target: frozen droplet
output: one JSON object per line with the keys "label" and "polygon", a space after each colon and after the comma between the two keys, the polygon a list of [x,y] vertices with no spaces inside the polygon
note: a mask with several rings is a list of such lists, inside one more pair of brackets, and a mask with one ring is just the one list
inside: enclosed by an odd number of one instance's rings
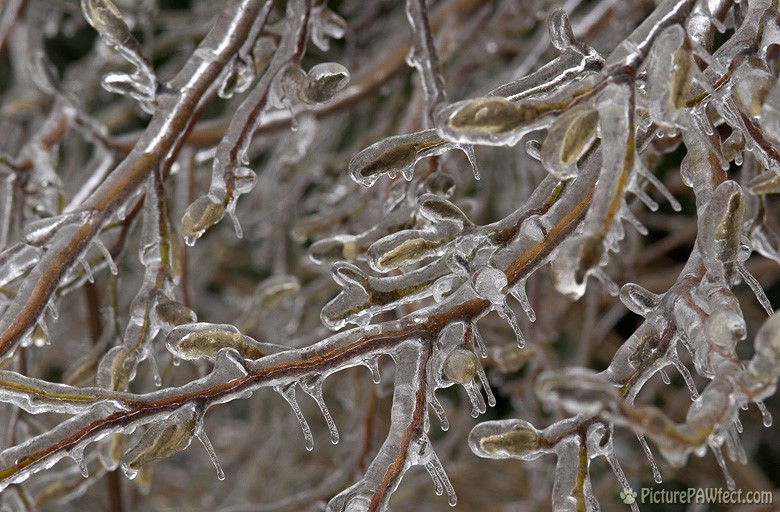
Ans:
{"label": "frozen droplet", "polygon": [[310,427],[307,422],[297,401],[295,391],[296,383],[273,387],[275,388],[273,389],[280,394],[288,403],[291,407],[301,427],[304,437],[306,450],[310,451],[313,450],[314,444],[314,438]]}
{"label": "frozen droplet", "polygon": [[667,385],[671,384],[671,381],[669,376],[665,370],[661,369],[658,372],[661,377],[662,381]]}

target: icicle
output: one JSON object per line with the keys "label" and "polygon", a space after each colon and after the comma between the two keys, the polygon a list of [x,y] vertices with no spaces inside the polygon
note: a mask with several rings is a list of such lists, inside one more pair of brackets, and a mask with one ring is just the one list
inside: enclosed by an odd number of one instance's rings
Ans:
{"label": "icicle", "polygon": [[459,144],[455,146],[462,151],[466,156],[472,169],[475,180],[481,180],[481,174],[479,170],[477,165],[476,158],[474,150],[474,146],[469,144]]}
{"label": "icicle", "polygon": [[591,270],[591,275],[599,281],[609,294],[613,297],[619,297],[620,289],[613,279],[605,272],[603,268],[598,267]]}
{"label": "icicle", "polygon": [[503,319],[509,323],[516,336],[518,347],[523,348],[525,345],[525,340],[514,312],[506,305],[505,299],[507,286],[508,284],[506,274],[501,270],[491,267],[481,267],[474,271],[471,277],[473,289],[477,295],[490,301],[496,311]]}
{"label": "icicle", "polygon": [[648,230],[634,214],[628,208],[624,208],[621,212],[621,218],[625,220],[641,235],[646,236],[650,233]]}
{"label": "icicle", "polygon": [[474,346],[478,354],[483,358],[487,358],[487,349],[483,339],[475,324],[473,322],[470,327],[470,332],[472,333]]}
{"label": "icicle", "polygon": [[677,355],[676,351],[672,350],[667,356],[668,358],[683,378],[690,393],[691,401],[696,400],[699,396],[699,394],[692,376],[689,370],[682,362]]}
{"label": "icicle", "polygon": [[151,368],[153,380],[154,385],[158,388],[162,386],[162,378],[156,360],[155,356],[149,351],[147,355],[147,360],[148,360]]}
{"label": "icicle", "polygon": [[522,308],[531,322],[535,322],[536,318],[535,312],[529,301],[526,291],[526,280],[523,279],[510,288],[510,293],[520,304]]}
{"label": "icicle", "polygon": [[710,445],[717,462],[721,469],[726,482],[727,487],[729,491],[733,491],[737,488],[734,480],[728,469],[720,446]]}
{"label": "icicle", "polygon": [[755,403],[762,415],[762,421],[763,425],[767,428],[771,427],[773,423],[773,419],[771,414],[765,405],[763,401],[756,401]]}
{"label": "icicle", "polygon": [[85,257],[83,257],[83,256],[79,258],[79,262],[84,270],[88,280],[90,283],[94,283],[94,277],[92,273],[91,268],[88,262]]}
{"label": "icicle", "polygon": [[472,405],[472,409],[471,416],[475,418],[486,412],[486,405],[482,396],[478,388],[472,380],[463,384]]}
{"label": "icicle", "polygon": [[314,444],[314,438],[310,427],[308,424],[296,399],[295,393],[296,383],[292,383],[282,386],[275,386],[274,390],[282,396],[288,403],[291,407],[301,427],[305,440],[305,446],[307,451],[313,450]]}
{"label": "icicle", "polygon": [[449,430],[450,425],[444,409],[442,405],[438,399],[435,395],[435,391],[431,390],[428,399],[429,403],[440,422],[440,427],[443,432]]}
{"label": "icicle", "polygon": [[337,427],[324,401],[322,390],[322,379],[320,375],[316,375],[301,381],[301,386],[304,391],[315,400],[323,415],[331,435],[331,442],[336,445],[339,441],[339,435]]}
{"label": "icicle", "polygon": [[477,369],[477,373],[478,377],[486,396],[488,405],[492,407],[496,406],[496,400],[491,388],[483,367],[481,364],[478,364]]}
{"label": "icicle", "polygon": [[371,373],[374,384],[380,384],[381,378],[378,361],[379,357],[377,356],[375,357],[369,358],[362,361],[364,365],[368,368]]}
{"label": "icicle", "polygon": [[93,240],[94,244],[102,254],[107,265],[112,275],[118,275],[118,270],[116,265],[108,249],[99,237],[95,237]]}
{"label": "icicle", "polygon": [[454,488],[451,483],[441,462],[438,457],[432,449],[430,449],[430,461],[425,464],[425,468],[433,480],[436,494],[440,496],[446,491],[448,498],[448,502],[451,507],[457,506],[457,497]]}
{"label": "icicle", "polygon": [[658,372],[664,384],[668,385],[672,384],[669,376],[665,370],[661,368]]}
{"label": "icicle", "polygon": [[637,437],[648,460],[650,464],[653,475],[654,481],[660,484],[663,480],[661,475],[657,464],[650,448],[643,433],[636,433]]}
{"label": "icicle", "polygon": [[78,466],[80,470],[81,474],[84,478],[89,478],[89,471],[86,463],[84,459],[84,446],[77,446],[68,451],[68,455]]}
{"label": "icicle", "polygon": [[210,459],[215,467],[217,475],[217,477],[220,481],[225,480],[225,474],[219,462],[214,448],[204,430],[202,417],[200,418],[193,434],[201,443],[208,454]]}
{"label": "icicle", "polygon": [[[631,486],[621,466],[610,441],[608,450],[605,457],[622,489],[631,489]],[[628,505],[631,507],[632,512],[639,512],[639,508],[635,500]]]}
{"label": "icicle", "polygon": [[755,277],[747,270],[743,264],[739,263],[737,266],[738,273],[751,289],[758,301],[770,317],[774,313],[772,307],[772,306],[761,285]]}
{"label": "icicle", "polygon": [[49,312],[49,313],[53,320],[57,321],[59,317],[58,313],[58,310],[55,304],[54,299],[52,299],[47,302],[46,307]]}

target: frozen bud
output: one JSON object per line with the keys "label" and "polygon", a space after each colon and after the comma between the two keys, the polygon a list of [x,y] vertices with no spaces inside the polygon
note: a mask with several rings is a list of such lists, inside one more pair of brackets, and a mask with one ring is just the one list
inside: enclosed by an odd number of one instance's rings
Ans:
{"label": "frozen bud", "polygon": [[418,261],[432,254],[434,250],[442,246],[443,242],[414,236],[410,237],[408,233],[400,232],[381,239],[374,243],[367,252],[370,265],[379,272],[386,272]]}
{"label": "frozen bud", "polygon": [[126,390],[130,381],[134,378],[138,362],[138,353],[133,347],[123,346],[117,346],[108,351],[102,359],[98,367],[97,376],[96,380],[99,387],[113,390],[122,391]]}
{"label": "frozen bud", "polygon": [[277,306],[287,297],[299,291],[301,287],[298,277],[287,275],[271,277],[260,283],[255,290],[254,295],[257,299],[258,303],[264,308],[272,308]]}
{"label": "frozen bud", "polygon": [[123,45],[127,39],[132,38],[130,30],[122,18],[121,13],[111,0],[82,0],[81,3],[83,12],[87,20],[92,27],[96,29],[108,44],[113,47],[119,47]]}
{"label": "frozen bud", "polygon": [[538,430],[528,422],[514,419],[510,420],[491,421],[483,422],[474,427],[470,433],[468,442],[470,448],[474,454],[480,457],[494,459],[510,459],[533,460],[543,454],[545,443]]}
{"label": "frozen bud", "polygon": [[306,76],[306,82],[302,92],[306,100],[311,103],[324,103],[330,101],[336,93],[342,90],[348,84],[350,76],[349,72],[343,65],[336,63],[322,63],[311,68]]}
{"label": "frozen bud", "polygon": [[334,264],[332,271],[333,279],[343,288],[340,294],[325,305],[321,311],[321,318],[324,324],[331,330],[338,330],[348,323],[355,323],[362,326],[367,325],[371,318],[372,313],[368,310],[371,304],[373,290],[370,287],[368,277],[362,270],[354,265],[344,262]]}
{"label": "frozen bud", "polygon": [[425,187],[427,192],[441,197],[447,198],[451,197],[455,189],[455,182],[452,176],[446,173],[439,171],[427,178],[425,182]]}
{"label": "frozen bud", "polygon": [[569,179],[575,176],[577,171],[576,163],[582,157],[595,141],[599,122],[599,114],[593,110],[581,110],[563,114],[550,129],[541,149],[541,161],[547,170],[560,179]]}
{"label": "frozen bud", "polygon": [[443,371],[446,377],[454,383],[462,385],[472,381],[478,370],[479,363],[475,354],[470,350],[464,347],[458,347],[451,351],[444,360],[443,367]]}
{"label": "frozen bud", "polygon": [[604,251],[601,239],[588,235],[577,237],[563,243],[558,253],[551,263],[553,283],[559,292],[574,300],[578,299],[585,291],[587,275],[599,264],[603,256]]}
{"label": "frozen bud", "polygon": [[112,471],[119,467],[120,462],[125,449],[126,442],[128,438],[124,435],[120,434],[114,434],[98,441],[96,450],[102,466],[108,470]]}
{"label": "frozen bud", "polygon": [[508,284],[507,278],[505,273],[499,269],[492,267],[481,267],[474,272],[472,276],[472,285],[475,292],[481,297],[495,304],[500,304],[504,303]]}
{"label": "frozen bud", "polygon": [[745,339],[747,330],[744,318],[736,312],[725,308],[720,308],[707,318],[705,323],[706,331],[711,341],[722,348],[729,350],[733,350],[736,344],[741,340]]}
{"label": "frozen bud", "polygon": [[748,367],[749,371],[759,379],[771,382],[771,386],[761,386],[762,390],[759,396],[752,398],[756,400],[771,396],[774,392],[777,378],[780,373],[780,315],[776,312],[766,320],[760,328],[755,337],[755,354]]}
{"label": "frozen bud", "polygon": [[780,175],[772,171],[768,171],[760,174],[751,179],[748,184],[748,189],[750,193],[755,195],[764,194],[773,194],[780,193]]}
{"label": "frozen bud", "polygon": [[185,414],[180,414],[164,421],[153,425],[146,431],[137,444],[122,457],[122,468],[126,476],[131,479],[135,477],[140,467],[152,461],[168,457],[187,448],[193,438],[196,426],[196,421],[193,413],[189,412]]}
{"label": "frozen bud", "polygon": [[603,377],[588,369],[577,367],[572,367],[561,370],[546,371],[538,376],[535,386],[535,391],[541,402],[545,404],[558,404],[571,414],[583,414],[595,415],[605,409],[613,409],[621,400],[618,389]]}
{"label": "frozen bud", "polygon": [[36,220],[26,224],[23,230],[23,237],[28,244],[40,246],[50,241],[56,233],[64,227],[73,224],[80,223],[84,221],[83,215],[70,213]]}
{"label": "frozen bud", "polygon": [[688,95],[693,76],[694,64],[693,57],[690,50],[686,46],[681,46],[674,51],[671,78],[669,88],[669,102],[672,108],[679,111],[687,105]]}
{"label": "frozen bud", "polygon": [[750,117],[755,118],[760,118],[762,107],[770,91],[777,81],[773,75],[760,69],[753,68],[748,65],[743,65],[738,68],[732,81],[733,85],[731,92],[735,103],[741,112]]}
{"label": "frozen bud", "polygon": [[705,260],[709,265],[717,261],[724,263],[736,262],[741,244],[741,233],[745,207],[745,200],[740,186],[734,180],[727,180],[720,184],[714,192],[700,220],[699,227],[699,238]]}
{"label": "frozen bud", "polygon": [[313,8],[310,22],[311,40],[321,51],[328,51],[330,47],[330,43],[329,39],[340,39],[344,36],[347,26],[346,21],[334,12],[326,7],[321,6]]}
{"label": "frozen bud", "polygon": [[170,329],[176,326],[180,325],[193,323],[197,321],[197,317],[194,311],[180,303],[176,301],[165,299],[158,301],[155,307],[155,313],[159,321]]}
{"label": "frozen bud", "polygon": [[166,346],[171,353],[180,358],[188,360],[205,359],[212,361],[216,358],[218,352],[224,348],[230,348],[236,350],[240,356],[246,359],[258,359],[264,355],[259,343],[251,338],[240,333],[238,329],[232,325],[224,324],[197,323],[179,326],[171,330],[166,339]]}
{"label": "frozen bud", "polygon": [[359,246],[354,236],[348,235],[337,235],[316,242],[309,248],[308,253],[311,260],[318,264],[334,263],[343,260],[355,260],[359,254]]}
{"label": "frozen bud", "polygon": [[637,284],[633,283],[627,283],[620,289],[620,299],[628,309],[637,314],[646,318],[660,303],[662,297],[649,291]]}
{"label": "frozen bud", "polygon": [[551,41],[554,47],[560,51],[568,49],[575,45],[576,41],[572,29],[567,13],[561,9],[555,9],[550,14],[548,18],[548,30]]}
{"label": "frozen bud", "polygon": [[409,143],[395,144],[384,140],[366,148],[355,156],[349,164],[350,174],[355,181],[365,186],[371,186],[380,175],[401,171],[413,165],[416,161],[417,148],[415,144]]}
{"label": "frozen bud", "polygon": [[251,169],[244,166],[240,166],[232,169],[231,173],[234,185],[234,189],[237,194],[245,194],[251,191],[255,186],[257,179],[256,173]]}
{"label": "frozen bud", "polygon": [[221,220],[225,213],[225,208],[221,200],[210,194],[199,197],[186,210],[182,218],[181,225],[181,230],[183,235],[188,242],[200,237],[206,230]]}
{"label": "frozen bud", "polygon": [[420,199],[419,212],[421,216],[435,223],[441,223],[448,222],[453,223],[461,229],[466,225],[471,224],[465,214],[455,205],[449,201],[440,197],[429,194],[425,194]]}
{"label": "frozen bud", "polygon": [[515,104],[508,100],[500,97],[487,97],[484,98],[466,101],[452,112],[446,122],[447,129],[455,133],[468,134],[477,138],[481,141],[484,137],[486,143],[492,139],[496,139],[511,131],[524,122],[523,117]]}

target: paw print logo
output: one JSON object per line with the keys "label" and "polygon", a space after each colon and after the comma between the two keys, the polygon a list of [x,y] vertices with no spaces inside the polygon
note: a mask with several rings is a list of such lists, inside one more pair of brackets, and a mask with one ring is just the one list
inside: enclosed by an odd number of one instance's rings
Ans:
{"label": "paw print logo", "polygon": [[625,504],[631,505],[636,502],[637,492],[628,487],[620,491],[619,495]]}

